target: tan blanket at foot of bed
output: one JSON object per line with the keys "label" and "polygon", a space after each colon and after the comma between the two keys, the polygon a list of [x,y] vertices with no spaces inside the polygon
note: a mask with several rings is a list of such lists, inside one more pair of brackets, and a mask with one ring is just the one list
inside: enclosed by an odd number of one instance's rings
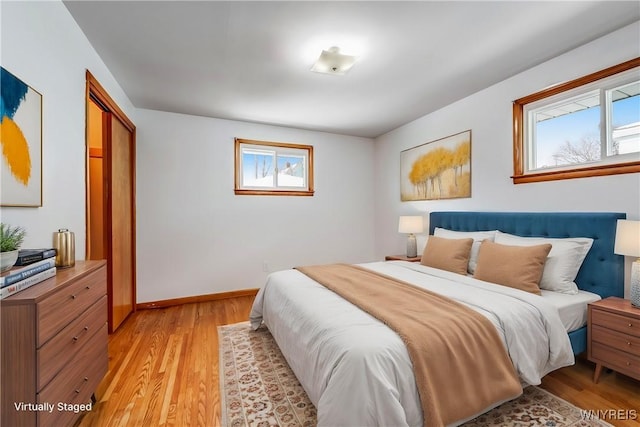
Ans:
{"label": "tan blanket at foot of bed", "polygon": [[471,417],[501,402],[515,398],[523,392],[513,365],[493,324],[482,315],[451,299],[404,282],[354,265],[331,264],[325,265],[297,267],[298,270],[386,324],[400,336],[406,345],[412,362],[423,412],[424,426],[442,426]]}

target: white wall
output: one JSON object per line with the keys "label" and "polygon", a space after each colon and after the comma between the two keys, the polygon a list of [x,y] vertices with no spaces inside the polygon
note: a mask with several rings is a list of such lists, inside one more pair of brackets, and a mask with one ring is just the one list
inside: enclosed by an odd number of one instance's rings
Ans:
{"label": "white wall", "polygon": [[[415,214],[419,215],[438,210],[558,211],[607,211],[626,212],[629,219],[640,219],[640,173],[514,185],[510,177],[513,173],[512,146],[512,101],[554,84],[573,79],[640,56],[640,22],[624,28],[551,60],[403,126],[376,139],[375,161],[376,181],[376,231],[375,254],[379,257],[389,253],[403,253],[406,237],[397,234],[398,215]],[[472,130],[472,198],[436,201],[400,202],[399,165],[400,151],[468,129]],[[418,242],[424,244],[424,237]]]}
{"label": "white wall", "polygon": [[[373,140],[264,125],[138,109],[137,120],[137,287],[138,303],[261,287],[268,273],[262,270],[265,261],[270,272],[298,265],[335,262],[360,262],[373,260],[374,234]],[[314,145],[314,163],[315,195],[311,197],[271,196],[235,196],[234,191],[234,137]]]}
{"label": "white wall", "polygon": [[43,206],[39,208],[27,208],[7,207],[0,208],[1,222],[26,227],[28,234],[23,247],[50,247],[52,243],[52,233],[63,226],[76,233],[76,259],[84,259],[85,252],[85,73],[88,68],[129,117],[135,120],[135,112],[133,106],[90,44],[63,4],[58,1],[36,2],[10,2],[3,1],[0,6],[1,36],[1,65],[43,95]]}
{"label": "white wall", "polygon": [[[53,232],[64,226],[76,233],[77,260],[85,258],[85,70],[89,69],[137,127],[137,218],[138,302],[145,302],[262,286],[267,273],[263,271],[263,262],[272,271],[300,264],[340,261],[353,262],[367,261],[373,259],[373,140],[366,139],[135,109],[61,2],[2,2],[0,7],[1,33],[1,65],[43,94],[43,208],[0,207],[1,222],[24,226],[29,231],[24,247],[51,246]],[[233,191],[233,140],[235,136],[248,138],[312,144],[315,148],[315,197],[268,197],[234,196]]]}

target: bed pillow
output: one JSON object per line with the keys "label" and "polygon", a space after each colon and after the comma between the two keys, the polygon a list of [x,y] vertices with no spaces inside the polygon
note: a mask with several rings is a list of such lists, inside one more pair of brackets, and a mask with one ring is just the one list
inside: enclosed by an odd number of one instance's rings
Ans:
{"label": "bed pillow", "polygon": [[460,274],[466,275],[470,253],[473,242],[473,238],[457,239],[448,239],[435,236],[429,236],[421,258],[421,264],[430,267],[441,269]]}
{"label": "bed pillow", "polygon": [[589,238],[552,238],[522,237],[500,232],[496,232],[495,242],[508,245],[519,246],[527,246],[545,244],[551,244],[552,248],[547,258],[540,283],[540,288],[542,289],[569,294],[578,294],[578,288],[575,279],[584,260],[593,243],[593,239]]}
{"label": "bed pillow", "polygon": [[551,243],[533,246],[512,246],[499,244],[485,239],[480,246],[477,265],[474,277],[481,280],[515,288],[536,294],[541,295],[539,284],[547,256],[552,247]]}
{"label": "bed pillow", "polygon": [[455,231],[442,228],[436,227],[434,231],[434,235],[440,237],[454,239],[472,238],[474,241],[471,250],[467,270],[469,274],[474,274],[477,263],[477,257],[481,242],[486,239],[493,241],[497,230],[491,231],[481,231],[467,232]]}

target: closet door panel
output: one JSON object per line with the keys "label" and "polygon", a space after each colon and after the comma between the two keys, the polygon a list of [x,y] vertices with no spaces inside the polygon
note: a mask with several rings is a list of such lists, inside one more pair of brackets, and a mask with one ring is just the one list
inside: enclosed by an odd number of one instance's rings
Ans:
{"label": "closet door panel", "polygon": [[112,116],[111,123],[111,137],[110,150],[111,234],[110,247],[112,280],[111,303],[112,301],[111,324],[112,330],[116,329],[133,310],[134,265],[133,242],[134,229],[133,222],[134,215],[133,194],[133,135],[120,121]]}

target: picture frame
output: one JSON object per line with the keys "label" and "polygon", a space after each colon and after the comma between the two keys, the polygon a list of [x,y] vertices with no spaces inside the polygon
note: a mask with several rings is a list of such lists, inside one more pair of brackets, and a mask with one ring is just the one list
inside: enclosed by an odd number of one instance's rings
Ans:
{"label": "picture frame", "polygon": [[3,100],[0,106],[0,132],[2,151],[2,160],[0,164],[0,206],[35,207],[42,207],[42,95],[3,67],[0,67],[1,78],[2,82],[0,94]]}
{"label": "picture frame", "polygon": [[437,200],[442,199],[467,198],[471,197],[471,129],[423,144],[400,152],[400,171],[401,175],[400,184],[401,201]]}

